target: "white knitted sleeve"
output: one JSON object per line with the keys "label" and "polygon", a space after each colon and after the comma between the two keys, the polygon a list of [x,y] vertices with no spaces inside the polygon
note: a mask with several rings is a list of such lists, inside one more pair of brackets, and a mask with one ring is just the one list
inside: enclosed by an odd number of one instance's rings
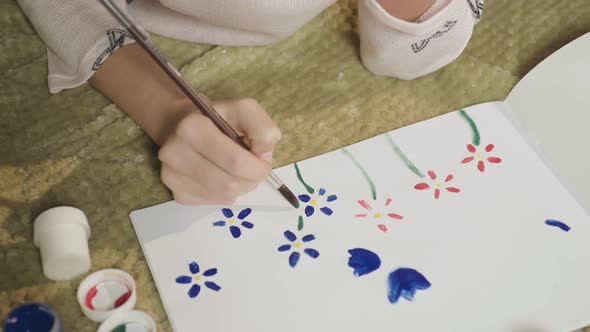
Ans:
{"label": "white knitted sleeve", "polygon": [[[76,87],[85,83],[94,73],[110,54],[124,45],[134,41],[128,33],[124,31],[106,9],[96,0],[18,0],[18,3],[47,47],[48,63],[48,85],[51,93],[56,93],[64,89]],[[116,0],[119,6],[126,9],[126,0]]]}
{"label": "white knitted sleeve", "polygon": [[444,7],[424,19],[420,19],[416,22],[407,22],[390,15],[378,4],[377,0],[359,0],[359,31],[361,42],[361,58],[366,68],[375,74],[394,77],[409,80],[431,73],[450,63],[460,55],[466,46],[472,34],[473,27],[479,20],[483,11],[483,0],[440,0],[436,3],[444,3]]}

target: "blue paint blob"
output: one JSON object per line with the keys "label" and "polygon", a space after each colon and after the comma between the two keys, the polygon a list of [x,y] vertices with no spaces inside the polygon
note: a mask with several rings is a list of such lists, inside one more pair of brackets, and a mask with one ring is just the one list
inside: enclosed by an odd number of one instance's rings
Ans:
{"label": "blue paint blob", "polygon": [[330,208],[326,207],[322,207],[321,209],[320,207],[320,211],[326,215],[329,216],[333,214],[333,212]]}
{"label": "blue paint blob", "polygon": [[388,298],[391,304],[396,304],[400,297],[402,297],[408,301],[412,301],[417,290],[424,290],[429,288],[431,284],[422,274],[415,270],[410,268],[399,268],[389,274],[388,281],[389,290],[388,291]]}
{"label": "blue paint blob", "polygon": [[313,206],[309,205],[307,207],[306,205],[305,212],[306,216],[309,217],[313,215],[315,210]]}
{"label": "blue paint blob", "polygon": [[297,238],[296,235],[292,232],[288,230],[284,232],[284,235],[289,241],[293,242],[298,239]]}
{"label": "blue paint blob", "polygon": [[176,278],[176,282],[180,284],[187,284],[192,283],[193,278],[189,276],[180,276]]}
{"label": "blue paint blob", "polygon": [[214,282],[210,281],[206,281],[205,284],[206,287],[214,291],[218,291],[221,290],[221,287]]}
{"label": "blue paint blob", "polygon": [[227,218],[232,218],[234,215],[232,210],[227,208],[223,208],[222,211],[223,215]]}
{"label": "blue paint blob", "polygon": [[302,239],[303,242],[309,242],[315,240],[315,236],[311,234],[304,236]]}
{"label": "blue paint blob", "polygon": [[349,249],[348,252],[351,255],[348,262],[349,266],[354,269],[354,275],[358,277],[368,274],[378,269],[381,265],[381,261],[379,256],[375,253],[369,250],[361,248]]}
{"label": "blue paint blob", "polygon": [[300,258],[300,253],[298,252],[292,252],[289,257],[289,264],[291,267],[295,267],[297,264]]}
{"label": "blue paint blob", "polygon": [[318,258],[320,254],[316,249],[308,248],[307,248],[303,250],[307,255],[314,259]]}
{"label": "blue paint blob", "polygon": [[291,245],[287,244],[283,245],[278,248],[278,251],[282,252],[287,251],[291,249]]}
{"label": "blue paint blob", "polygon": [[254,227],[254,223],[253,225],[252,223],[247,221],[244,221],[240,224],[244,227],[248,229],[252,229]]}
{"label": "blue paint blob", "polygon": [[233,237],[235,238],[239,238],[241,235],[241,231],[239,227],[235,226],[230,226],[230,231]]}
{"label": "blue paint blob", "polygon": [[6,332],[48,332],[52,331],[59,332],[63,332],[63,327],[61,321],[55,312],[50,307],[45,304],[39,303],[27,303],[13,310],[8,316],[3,326],[3,330]]}
{"label": "blue paint blob", "polygon": [[203,274],[203,276],[210,277],[216,275],[218,271],[217,272],[217,268],[213,268],[206,270]]}
{"label": "blue paint blob", "polygon": [[200,292],[201,288],[200,285],[196,284],[193,284],[190,289],[189,288],[188,294],[190,298],[194,298],[198,296]]}
{"label": "blue paint blob", "polygon": [[189,269],[192,274],[196,274],[199,273],[200,269],[200,268],[197,262],[191,262],[189,265]]}
{"label": "blue paint blob", "polygon": [[546,225],[557,227],[566,232],[568,232],[571,228],[566,224],[560,221],[551,219],[547,219],[545,222]]}
{"label": "blue paint blob", "polygon": [[218,222],[214,222],[213,225],[215,226],[222,227],[226,225],[226,221],[216,221]]}
{"label": "blue paint blob", "polygon": [[242,220],[251,214],[252,210],[253,209],[247,208],[239,212],[238,219]]}

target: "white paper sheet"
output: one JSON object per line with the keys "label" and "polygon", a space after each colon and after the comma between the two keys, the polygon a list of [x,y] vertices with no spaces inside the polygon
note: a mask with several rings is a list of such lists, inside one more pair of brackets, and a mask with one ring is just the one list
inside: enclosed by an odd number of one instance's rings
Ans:
{"label": "white paper sheet", "polygon": [[[567,331],[590,322],[590,228],[589,217],[500,111],[500,104],[489,103],[465,109],[482,138],[475,154],[468,151],[468,144],[474,144],[474,132],[464,117],[455,112],[388,133],[416,170],[412,171],[394,150],[384,135],[345,148],[364,169],[375,187],[375,201],[369,183],[353,160],[341,150],[297,163],[304,181],[316,190],[311,196],[319,201],[311,218],[304,214],[305,203],[299,210],[293,209],[273,190],[265,184],[230,207],[185,207],[172,202],[133,212],[131,217],[170,320],[176,332],[207,331],[470,331]],[[410,268],[420,273],[431,284],[427,289],[417,289],[412,301],[400,296],[393,304],[388,298],[390,273],[400,268]],[[381,262],[379,268],[365,275],[355,276],[349,264],[349,249],[364,248],[379,255]],[[297,177],[293,164],[275,171],[296,194],[308,194]],[[236,215],[247,207],[253,210],[246,220],[254,225],[252,229],[242,226]],[[569,232],[545,223],[548,218],[568,224]],[[292,251],[300,251],[300,261],[293,267],[288,263]],[[201,285],[199,294],[192,299],[188,293],[194,283]],[[303,248],[317,249],[320,257],[314,258],[303,252]],[[240,226],[240,238],[233,237],[228,226]],[[222,214],[221,208],[230,208],[235,216],[229,219]],[[299,238],[291,243],[284,233],[288,229]],[[328,206],[334,212],[327,216],[317,208]],[[199,263],[199,273],[189,270],[190,262]],[[314,241],[301,242],[303,235],[315,235]],[[221,290],[205,287],[205,281],[214,282]],[[365,200],[373,210],[365,209],[358,200]],[[298,232],[298,218],[302,214],[303,229]],[[287,243],[291,250],[282,252],[277,249]],[[485,171],[478,170],[478,160],[484,161]],[[436,173],[436,182],[427,174],[430,169]],[[226,226],[213,226],[216,221],[226,221]],[[439,199],[434,198],[435,188],[441,189]],[[338,195],[336,200],[325,202],[330,195]],[[468,157],[474,157],[473,162],[461,163]],[[318,195],[321,187],[327,190],[323,196]],[[489,144],[495,145],[490,152],[485,151]]]}

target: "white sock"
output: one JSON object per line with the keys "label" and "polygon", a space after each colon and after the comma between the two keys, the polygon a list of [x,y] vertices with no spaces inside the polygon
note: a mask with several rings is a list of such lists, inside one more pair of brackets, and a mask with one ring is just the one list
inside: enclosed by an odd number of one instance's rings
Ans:
{"label": "white sock", "polygon": [[415,22],[408,22],[392,16],[381,7],[376,0],[362,0],[359,5],[359,30],[361,42],[361,55],[364,65],[371,71],[376,74],[396,77],[402,79],[413,79],[434,72],[456,59],[462,52],[470,39],[474,25],[479,21],[483,8],[483,0],[439,0]]}

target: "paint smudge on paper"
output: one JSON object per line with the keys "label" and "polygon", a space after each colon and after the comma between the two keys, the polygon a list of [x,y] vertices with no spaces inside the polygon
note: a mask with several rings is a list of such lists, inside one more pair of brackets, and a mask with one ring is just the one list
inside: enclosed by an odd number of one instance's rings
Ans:
{"label": "paint smudge on paper", "polygon": [[571,227],[564,223],[558,220],[551,219],[547,219],[544,223],[550,226],[556,227],[566,232],[569,232],[571,228]]}
{"label": "paint smudge on paper", "polygon": [[481,141],[481,137],[477,126],[474,120],[463,110],[459,110],[458,113],[460,116],[464,118],[470,127],[473,133],[473,137],[472,142],[474,146],[479,146]]}
{"label": "paint smudge on paper", "polygon": [[313,259],[317,259],[320,255],[319,251],[313,248],[304,248],[308,243],[316,240],[315,235],[312,234],[308,234],[302,237],[300,241],[297,236],[292,231],[288,230],[283,233],[284,237],[291,243],[284,244],[278,247],[278,252],[291,252],[288,258],[289,265],[293,268],[297,265],[301,257],[301,251]]}
{"label": "paint smudge on paper", "polygon": [[372,195],[373,200],[377,200],[377,195],[376,188],[374,182],[370,177],[367,171],[354,156],[345,148],[343,148],[342,151],[347,157],[349,157],[361,172],[363,176],[367,182],[370,188]]}
{"label": "paint smudge on paper", "polygon": [[410,170],[419,177],[424,178],[425,176],[409,159],[403,152],[397,144],[393,139],[390,134],[384,134],[385,137],[390,146],[396,154],[402,161],[409,170]]}
{"label": "paint smudge on paper", "polygon": [[431,284],[422,274],[414,269],[408,268],[398,268],[398,269],[390,273],[388,279],[388,284],[389,288],[388,293],[388,300],[393,304],[397,303],[400,297],[401,297],[409,301],[413,301],[415,295],[418,290],[425,290],[430,288]]}
{"label": "paint smudge on paper", "polygon": [[191,298],[195,298],[199,295],[201,290],[201,286],[200,282],[204,281],[204,286],[216,292],[221,290],[221,287],[214,282],[209,280],[203,281],[216,275],[218,271],[217,268],[211,268],[206,270],[202,273],[200,273],[200,268],[197,262],[193,261],[194,262],[189,263],[189,270],[192,275],[182,275],[177,277],[175,281],[179,284],[192,284],[188,291],[188,296]]}
{"label": "paint smudge on paper", "polygon": [[353,274],[358,277],[368,274],[378,269],[381,265],[381,260],[379,256],[375,253],[369,250],[362,248],[349,249],[348,252],[350,255],[348,262],[348,265],[354,270]]}
{"label": "paint smudge on paper", "polygon": [[241,210],[237,216],[237,221],[234,216],[234,212],[229,208],[225,208],[221,210],[223,215],[228,220],[222,220],[214,222],[212,226],[220,227],[224,227],[229,224],[229,229],[231,234],[233,238],[238,238],[242,235],[242,231],[240,227],[247,229],[251,229],[255,226],[252,222],[245,220],[252,212],[252,209],[248,208]]}

